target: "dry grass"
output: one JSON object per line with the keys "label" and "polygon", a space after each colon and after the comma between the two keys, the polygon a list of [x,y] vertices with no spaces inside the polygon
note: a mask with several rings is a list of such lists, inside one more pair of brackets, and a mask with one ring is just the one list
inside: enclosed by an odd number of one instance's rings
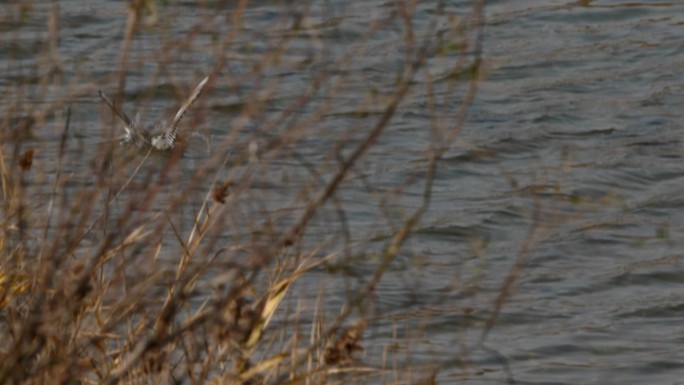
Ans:
{"label": "dry grass", "polygon": [[[237,46],[250,53],[242,21],[251,4],[245,0],[216,6],[222,17],[201,16],[181,35],[161,41],[161,48],[147,55],[136,52],[136,39],[164,28],[159,21],[166,5],[152,1],[131,0],[113,75],[96,85],[93,74],[64,75],[79,60],[60,56],[60,9],[56,6],[48,12],[49,34],[34,61],[35,80],[18,82],[4,97],[0,167],[3,194],[0,275],[0,383],[22,384],[67,383],[309,384],[366,382],[435,383],[436,367],[382,368],[363,362],[364,331],[383,316],[372,309],[379,284],[430,206],[433,180],[443,154],[458,137],[481,76],[483,2],[475,2],[469,14],[455,15],[436,3],[428,28],[416,29],[419,1],[392,1],[343,52],[326,53],[319,34],[330,32],[327,26],[310,22],[309,8],[301,4],[273,23],[273,30],[258,32],[269,39],[269,48],[250,55],[251,72],[236,75],[229,67]],[[191,173],[179,171],[185,160],[179,150],[165,157],[125,152],[106,139],[94,151],[78,150],[75,111],[69,108],[83,96],[94,97],[97,88],[119,86],[115,102],[121,105],[132,75],[153,65],[148,83],[170,78],[174,98],[182,101],[205,65],[189,80],[178,80],[173,63],[184,49],[212,58],[210,86],[184,122],[191,128],[203,121],[196,112],[218,104],[216,90],[243,90],[225,134],[213,141],[211,155],[195,163]],[[377,146],[415,88],[426,95],[431,120],[419,129],[430,131],[423,153],[426,164],[377,200],[388,221],[371,273],[358,285],[328,294],[343,300],[333,316],[321,307],[303,310],[292,288],[315,271],[341,269],[354,258],[344,258],[354,241],[339,190],[358,172],[359,161]],[[395,49],[403,53],[392,87],[367,93],[364,127],[336,133],[336,141],[313,163],[294,149],[313,134],[342,103],[365,93],[347,85],[359,83],[353,69],[365,57],[373,34],[401,30]],[[304,181],[283,184],[291,205],[277,210],[248,210],[259,198],[254,188],[282,158],[291,160],[309,172]],[[386,203],[416,184],[422,186],[422,203],[397,219]],[[271,74],[285,69],[301,71],[308,84],[297,91]],[[101,112],[100,135],[108,139],[118,134],[118,122],[99,105],[86,105]],[[291,63],[293,44],[304,36],[321,52]],[[18,20],[39,12],[27,2],[11,6]],[[437,61],[453,75],[436,79],[429,67]],[[284,92],[287,96],[275,112],[269,112],[267,102]],[[335,223],[335,235],[320,237],[319,223]],[[211,33],[228,20],[231,26],[220,35]],[[48,98],[53,87],[64,89],[60,98]],[[211,45],[201,38],[211,36]]]}

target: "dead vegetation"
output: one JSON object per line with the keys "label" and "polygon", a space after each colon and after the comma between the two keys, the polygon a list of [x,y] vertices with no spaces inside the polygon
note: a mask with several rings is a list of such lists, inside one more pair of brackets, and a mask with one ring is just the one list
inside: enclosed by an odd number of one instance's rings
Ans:
{"label": "dead vegetation", "polygon": [[[108,51],[119,50],[112,74],[101,80],[84,69],[74,70],[79,58],[60,54],[62,10],[55,4],[48,12],[49,34],[44,49],[35,54],[32,80],[17,81],[3,96],[0,164],[3,200],[0,262],[0,384],[323,384],[361,382],[436,383],[435,367],[378,367],[364,358],[367,343],[363,333],[383,315],[373,313],[378,287],[430,205],[434,177],[442,156],[458,137],[481,76],[483,2],[474,2],[467,14],[455,14],[439,1],[426,8],[419,1],[392,1],[380,7],[384,13],[365,21],[364,31],[339,52],[327,52],[321,34],[337,32],[344,18],[324,18],[303,4],[285,6],[272,31],[249,31],[246,12],[257,5],[247,1],[216,4],[218,16],[208,10],[150,54],[136,51],[136,41],[164,29],[166,4],[150,0],[129,1],[121,41],[107,46]],[[313,273],[342,271],[354,261],[347,250],[366,247],[350,236],[352,223],[338,194],[350,179],[358,178],[360,161],[375,148],[402,111],[404,101],[419,87],[431,119],[419,128],[431,139],[424,142],[424,163],[377,200],[380,211],[388,214],[380,246],[363,259],[373,266],[359,284],[318,295],[339,297],[341,305],[332,315],[324,307],[305,308],[292,288]],[[85,98],[95,99],[102,82],[118,85],[115,104],[123,103],[133,74],[152,64],[144,84],[155,84],[167,78],[174,100],[183,100],[200,75],[213,79],[187,118],[186,136],[206,121],[200,111],[214,111],[213,116],[232,117],[219,138],[211,138],[212,153],[179,172],[185,159],[179,154],[156,158],[149,154],[124,154],[111,139],[119,134],[116,120],[96,103],[78,103]],[[374,34],[400,31],[394,48],[403,59],[394,65],[393,84],[357,89],[359,62],[371,55],[368,51]],[[311,162],[296,150],[341,106],[350,108],[343,113],[362,117],[363,126],[336,132],[333,144]],[[289,207],[269,210],[254,189],[283,158],[292,161],[307,172],[296,183],[283,182],[278,192],[291,199]],[[423,196],[414,211],[405,211],[398,221],[385,202],[396,198],[409,186],[421,186]],[[200,57],[211,57],[211,67],[198,59],[197,69],[181,79],[172,63],[187,50]],[[77,132],[84,132],[83,112],[74,118],[76,104],[101,118],[80,147]],[[21,35],[21,19],[30,18],[41,11],[26,1],[9,6]],[[286,70],[302,73],[307,85],[294,89],[274,75]],[[250,68],[240,75],[229,66],[243,54]],[[317,223],[334,223],[335,234],[321,235]],[[268,40],[267,49],[249,47],[258,35]],[[239,90],[239,103],[221,102],[229,92]],[[315,49],[302,53],[292,51],[305,39]],[[448,76],[436,78],[433,63],[447,68]],[[63,90],[57,99],[49,97],[54,86]],[[92,134],[105,138],[92,147]],[[278,97],[278,109],[267,103]],[[344,105],[361,96],[358,105]],[[144,89],[142,100],[154,96]]]}

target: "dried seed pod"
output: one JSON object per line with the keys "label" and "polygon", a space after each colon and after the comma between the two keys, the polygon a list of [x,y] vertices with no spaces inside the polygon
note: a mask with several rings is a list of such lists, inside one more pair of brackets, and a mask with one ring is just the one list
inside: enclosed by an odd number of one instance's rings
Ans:
{"label": "dried seed pod", "polygon": [[29,149],[24,152],[19,160],[19,164],[20,168],[24,171],[26,171],[30,169],[32,165],[33,156],[35,151],[34,149]]}
{"label": "dried seed pod", "polygon": [[363,347],[359,344],[363,336],[363,332],[366,326],[364,321],[360,321],[344,329],[338,339],[327,347],[324,353],[324,359],[326,364],[331,365],[348,366],[353,363],[353,355],[355,351],[362,351]]}
{"label": "dried seed pod", "polygon": [[231,181],[226,181],[226,182],[218,184],[214,186],[213,193],[213,197],[216,202],[223,204],[225,204],[226,200],[226,199],[229,194],[228,190],[231,185]]}

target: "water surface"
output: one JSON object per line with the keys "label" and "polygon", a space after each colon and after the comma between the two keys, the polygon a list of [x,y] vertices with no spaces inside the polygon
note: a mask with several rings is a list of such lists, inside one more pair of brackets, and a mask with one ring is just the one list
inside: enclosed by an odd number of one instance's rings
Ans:
{"label": "water surface", "polygon": [[[521,1],[492,1],[485,7],[481,80],[464,124],[438,164],[428,211],[373,295],[375,317],[365,334],[363,360],[366,365],[392,367],[383,358],[392,348],[396,363],[439,364],[438,383],[599,384],[682,383],[684,360],[681,345],[681,258],[684,191],[680,118],[684,92],[684,42],[681,36],[684,8],[679,2],[569,1]],[[181,233],[187,234],[214,177],[235,178],[259,164],[235,219],[250,225],[229,227],[217,238],[224,241],[244,238],[249,228],[272,221],[285,229],[338,168],[337,153],[347,156],[382,116],[384,102],[395,88],[404,63],[403,26],[396,22],[369,34],[369,25],[395,11],[391,2],[316,2],[307,9],[272,1],[247,5],[239,28],[230,20],[234,10],[171,2],[158,8],[134,38],[125,90],[117,89],[127,8],[116,2],[62,1],[59,6],[37,3],[23,15],[18,5],[4,7],[1,58],[4,115],[22,121],[38,110],[46,111],[20,146],[37,148],[35,166],[47,176],[37,190],[49,195],[67,106],[71,106],[72,122],[65,165],[70,177],[64,191],[67,197],[95,180],[92,176],[93,148],[117,135],[115,121],[97,99],[97,88],[121,93],[125,109],[151,119],[169,115],[196,82],[224,61],[220,72],[186,121],[196,132],[192,145],[155,203],[162,212],[184,182],[216,154],[226,154],[227,166],[213,165],[207,179],[184,197],[173,217]],[[336,195],[348,221],[344,226],[332,204],[326,207],[306,233],[309,243],[326,241],[332,251],[347,247],[341,259],[351,266],[351,278],[329,271],[314,271],[294,287],[287,304],[305,309],[298,317],[310,318],[323,292],[325,310],[334,315],[345,299],[342,287],[360,285],[369,279],[388,235],[421,205],[433,116],[437,113],[447,128],[455,125],[464,96],[464,83],[453,93],[450,73],[459,57],[473,58],[472,49],[443,51],[424,35],[443,33],[457,47],[461,42],[448,23],[468,23],[472,2],[451,0],[438,15],[431,4],[419,4],[412,24],[419,41],[434,44],[424,69],[376,145],[356,165]],[[336,71],[313,101],[301,107],[292,119],[270,127],[269,121],[302,95],[323,70]],[[507,276],[516,273],[510,294],[482,345],[477,344],[486,329]],[[264,158],[250,159],[250,143],[260,151],[288,131],[297,139]],[[258,77],[253,70],[287,34],[294,34],[281,58],[272,59]],[[246,114],[242,107],[259,92],[265,93],[260,113]],[[59,42],[50,46],[49,13],[59,14]],[[171,230],[159,235],[173,262],[175,242]],[[217,47],[235,28],[239,31],[224,50]],[[428,101],[430,92],[444,104],[434,111]],[[5,134],[5,152],[16,143]],[[292,28],[297,19],[308,28]],[[311,125],[305,116],[318,116]]]}

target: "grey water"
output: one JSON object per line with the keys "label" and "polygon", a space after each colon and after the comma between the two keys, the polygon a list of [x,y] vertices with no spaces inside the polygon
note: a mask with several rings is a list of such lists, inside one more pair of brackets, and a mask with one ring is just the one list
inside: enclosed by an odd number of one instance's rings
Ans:
{"label": "grey water", "polygon": [[[683,313],[684,179],[682,109],[684,102],[684,3],[673,1],[536,1],[488,1],[484,8],[480,79],[464,123],[438,163],[429,208],[372,296],[377,320],[365,331],[363,360],[367,365],[392,367],[381,358],[394,353],[397,365],[439,365],[437,383],[600,384],[680,384],[684,382]],[[311,198],[338,169],[335,144],[346,140],[340,154],[347,156],[381,118],[383,103],[395,88],[404,63],[404,25],[396,21],[369,33],[369,25],[395,12],[395,2],[320,1],[306,7],[290,2],[249,2],[237,27],[232,17],[239,9],[172,1],[158,4],[136,33],[130,52],[130,68],[121,101],[130,116],[138,112],[146,119],[166,118],[199,80],[221,65],[221,71],[185,119],[197,130],[191,147],[172,178],[177,183],[190,176],[213,155],[225,152],[230,169],[210,169],[225,180],[250,168],[249,145],[261,150],[277,136],[290,131],[297,139],[268,156],[252,180],[249,199],[235,217],[253,225],[277,218],[287,225],[306,202],[303,191]],[[3,114],[25,119],[32,111],[53,106],[27,143],[37,149],[34,167],[52,173],[67,106],[72,108],[71,157],[66,159],[74,191],[87,182],[95,147],[118,129],[96,95],[99,88],[115,96],[127,13],[124,4],[107,1],[32,2],[28,11],[3,4],[1,17],[0,79]],[[344,226],[331,205],[318,217],[306,235],[313,241],[345,243],[354,278],[341,278],[329,271],[313,271],[291,292],[290,306],[315,307],[322,294],[331,313],[345,300],[343,286],[367,282],[389,237],[421,204],[434,114],[439,114],[445,127],[455,127],[466,84],[454,84],[451,72],[460,57],[472,58],[472,46],[432,53],[377,144],[356,165],[337,193],[347,220]],[[473,1],[447,1],[437,14],[437,5],[419,1],[412,24],[419,45],[430,31],[453,40],[454,46],[475,40],[466,27],[461,35],[452,32],[453,25],[469,26]],[[320,70],[335,71],[317,99],[301,107],[291,120],[272,127],[261,116],[276,116],[305,92]],[[178,229],[187,234],[210,184],[200,184],[196,192],[185,197]],[[51,12],[58,12],[59,40],[53,53],[49,41]],[[282,57],[268,59],[258,77],[254,72],[288,35]],[[245,114],[241,107],[263,96],[262,113]],[[515,279],[497,316],[496,303],[508,277]],[[6,135],[2,146],[9,150],[15,141]],[[444,103],[433,109],[429,101],[432,96]],[[30,92],[18,92],[26,82],[33,84]],[[320,175],[313,177],[304,164],[312,165]],[[297,18],[309,28],[292,28]],[[181,84],[186,93],[178,96],[174,87]],[[13,109],[15,100],[31,108]],[[39,83],[50,70],[52,82]],[[173,198],[174,186],[163,195]]]}

